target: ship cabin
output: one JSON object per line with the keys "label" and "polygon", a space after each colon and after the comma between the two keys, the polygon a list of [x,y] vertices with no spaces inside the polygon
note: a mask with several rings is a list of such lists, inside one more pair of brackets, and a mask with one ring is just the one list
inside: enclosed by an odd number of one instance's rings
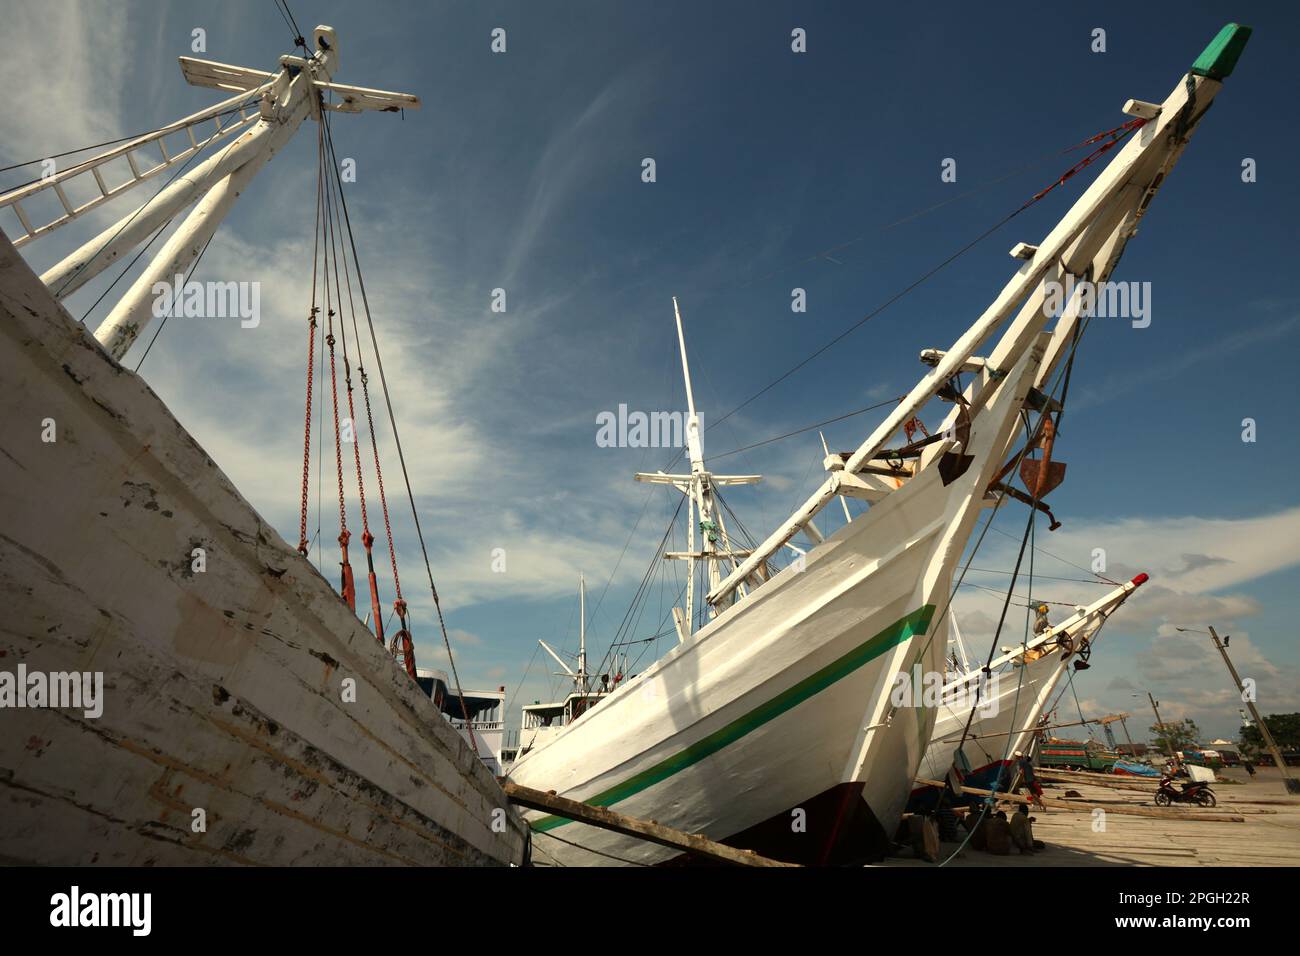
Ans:
{"label": "ship cabin", "polygon": [[562,702],[538,703],[523,706],[521,725],[516,752],[506,755],[512,758],[523,754],[547,742],[561,729],[574,721],[589,709],[597,705],[608,692],[591,691],[587,693],[571,693]]}
{"label": "ship cabin", "polygon": [[483,763],[497,776],[502,774],[502,749],[504,741],[504,710],[506,698],[505,686],[492,690],[465,690],[459,695],[444,671],[418,667],[416,680],[421,689],[427,694],[447,720],[476,751]]}

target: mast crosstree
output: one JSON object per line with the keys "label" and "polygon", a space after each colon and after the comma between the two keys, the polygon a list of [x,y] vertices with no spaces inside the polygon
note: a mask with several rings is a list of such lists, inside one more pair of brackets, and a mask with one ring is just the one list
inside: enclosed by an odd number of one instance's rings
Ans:
{"label": "mast crosstree", "polygon": [[[704,456],[702,431],[694,399],[681,313],[677,299],[672,297],[688,410],[685,431],[690,474],[636,473],[634,478],[640,482],[672,485],[687,497],[687,551],[667,552],[665,558],[687,561],[687,579],[684,608],[673,607],[673,617],[679,642],[685,641],[694,630],[695,580],[698,562],[705,562],[709,591],[716,588],[722,579],[721,563],[726,562],[732,571],[739,566],[739,560],[749,556],[749,549],[735,549],[732,545],[721,513],[717,508],[714,487],[753,484],[761,481],[761,475],[715,475],[707,469]],[[719,612],[719,607],[709,605],[710,619]],[[700,548],[696,548],[694,534],[700,532]],[[742,586],[741,597],[746,593]]]}
{"label": "mast crosstree", "polygon": [[[230,209],[260,169],[290,140],[307,117],[320,121],[323,109],[349,113],[367,111],[397,112],[420,107],[418,96],[332,83],[339,64],[338,38],[334,29],[321,24],[313,32],[315,51],[311,56],[283,55],[277,73],[180,56],[181,73],[189,84],[236,93],[220,103],[111,148],[69,168],[0,195],[0,209],[11,208],[25,231],[15,242],[18,247],[43,236],[152,177],[173,168],[178,174],[158,193],[45,272],[40,278],[56,297],[63,300],[192,205],[192,210],[98,327],[94,337],[119,362],[151,321],[155,283],[169,284],[193,265]],[[49,190],[53,192],[64,211],[46,224],[35,225],[21,203]],[[84,176],[93,180],[93,198],[77,207],[69,200],[66,185]],[[125,183],[110,187],[104,177],[106,163],[124,158],[132,174]],[[205,148],[225,139],[228,145],[181,176],[184,167]],[[156,145],[162,161],[142,170],[135,150]],[[190,145],[178,151],[169,151],[165,137],[184,132]],[[210,123],[216,128],[200,140],[195,133]]]}

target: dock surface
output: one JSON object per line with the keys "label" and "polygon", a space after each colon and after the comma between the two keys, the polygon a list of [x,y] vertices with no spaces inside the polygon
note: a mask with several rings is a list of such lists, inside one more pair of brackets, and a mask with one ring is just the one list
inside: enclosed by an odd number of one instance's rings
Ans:
{"label": "dock surface", "polygon": [[[1213,785],[1219,803],[1213,812],[1245,817],[1242,823],[1210,822],[1178,819],[1177,814],[1183,807],[1172,808],[1167,819],[1106,813],[1103,828],[1094,829],[1092,806],[1127,805],[1153,807],[1151,795],[1133,790],[1117,790],[1091,783],[1045,783],[1044,796],[1063,799],[1067,790],[1077,791],[1085,800],[1079,810],[1032,808],[1034,837],[1047,845],[1046,849],[1023,855],[1013,848],[1011,855],[999,856],[967,847],[946,864],[954,867],[1151,866],[1300,866],[1300,798],[1287,794],[1278,770],[1262,766],[1253,781],[1240,768],[1218,771],[1221,783]],[[883,862],[883,866],[934,866],[905,852]],[[940,861],[948,860],[958,848],[958,843],[941,843]]]}

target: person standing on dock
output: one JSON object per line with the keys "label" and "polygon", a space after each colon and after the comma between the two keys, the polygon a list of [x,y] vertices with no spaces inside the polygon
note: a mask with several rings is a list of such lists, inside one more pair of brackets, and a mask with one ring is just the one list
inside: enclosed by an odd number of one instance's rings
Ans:
{"label": "person standing on dock", "polygon": [[1029,756],[1020,751],[1016,751],[1015,755],[1023,784],[1028,791],[1032,800],[1041,807],[1042,801],[1043,788],[1036,778],[1032,760]]}

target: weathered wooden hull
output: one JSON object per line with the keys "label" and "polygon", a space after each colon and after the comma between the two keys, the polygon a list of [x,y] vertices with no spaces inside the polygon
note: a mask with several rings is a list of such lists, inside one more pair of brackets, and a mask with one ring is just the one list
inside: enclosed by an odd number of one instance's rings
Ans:
{"label": "weathered wooden hull", "polygon": [[[97,719],[72,708],[0,708],[0,857],[9,862],[49,864],[332,864],[505,865],[526,860],[528,832],[487,769],[318,573],[267,525],[141,380],[112,361],[51,296],[0,233],[0,380],[7,386],[0,447],[0,671],[103,672],[103,713]],[[204,549],[206,569],[194,571],[193,549]],[[45,420],[54,422],[56,441],[42,441]],[[355,701],[344,700],[348,680],[355,681]]]}

